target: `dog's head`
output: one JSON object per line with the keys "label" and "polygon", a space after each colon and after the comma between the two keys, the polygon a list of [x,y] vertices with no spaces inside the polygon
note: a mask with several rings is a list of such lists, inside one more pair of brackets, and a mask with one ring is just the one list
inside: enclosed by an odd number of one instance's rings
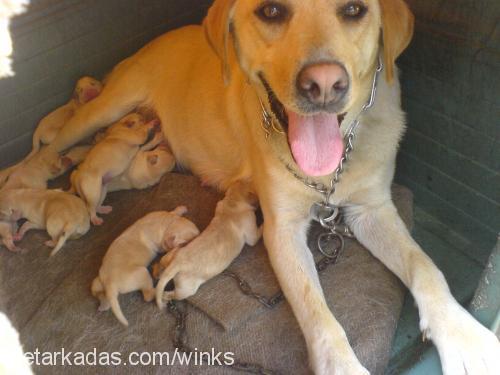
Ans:
{"label": "dog's head", "polygon": [[330,174],[337,166],[343,151],[343,143],[339,128],[345,114],[359,109],[367,99],[380,53],[385,63],[385,76],[388,82],[393,81],[395,60],[408,45],[413,31],[413,17],[403,0],[215,0],[204,22],[205,33],[210,45],[222,61],[223,75],[226,83],[230,81],[232,69],[238,65],[256,88],[269,111],[288,135],[288,142],[295,160],[305,174],[316,176]]}

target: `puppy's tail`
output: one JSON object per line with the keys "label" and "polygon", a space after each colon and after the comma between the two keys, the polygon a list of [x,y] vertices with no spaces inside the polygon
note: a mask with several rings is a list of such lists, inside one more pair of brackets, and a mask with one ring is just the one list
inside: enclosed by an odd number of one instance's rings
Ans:
{"label": "puppy's tail", "polygon": [[58,238],[56,245],[52,251],[51,250],[50,257],[51,257],[58,253],[64,245],[67,240],[72,232],[73,232],[71,227],[70,225],[66,225],[61,233]]}
{"label": "puppy's tail", "polygon": [[175,277],[178,272],[177,267],[176,268],[172,262],[167,267],[162,273],[156,287],[156,300],[157,306],[162,310],[165,306],[163,299],[164,290],[167,284]]}
{"label": "puppy's tail", "polygon": [[128,326],[129,324],[123,313],[119,304],[118,297],[118,292],[115,288],[111,288],[106,290],[106,295],[110,303],[111,308],[113,312],[116,317],[123,325]]}

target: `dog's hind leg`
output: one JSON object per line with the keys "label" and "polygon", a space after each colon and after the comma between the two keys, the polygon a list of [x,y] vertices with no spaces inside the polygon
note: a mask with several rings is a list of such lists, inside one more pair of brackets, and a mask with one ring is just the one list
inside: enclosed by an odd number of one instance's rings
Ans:
{"label": "dog's hind leg", "polygon": [[108,126],[120,119],[147,99],[147,89],[142,84],[144,75],[138,65],[134,64],[129,61],[125,61],[114,69],[99,96],[78,109],[75,114],[61,130],[50,146],[58,152],[61,152],[82,140],[90,136],[100,129]]}
{"label": "dog's hind leg", "polygon": [[82,177],[79,183],[79,188],[77,188],[81,197],[85,201],[91,220],[92,224],[97,225],[102,225],[103,220],[97,216],[97,210],[100,206],[102,194],[102,180],[100,177],[88,176],[89,175]]}

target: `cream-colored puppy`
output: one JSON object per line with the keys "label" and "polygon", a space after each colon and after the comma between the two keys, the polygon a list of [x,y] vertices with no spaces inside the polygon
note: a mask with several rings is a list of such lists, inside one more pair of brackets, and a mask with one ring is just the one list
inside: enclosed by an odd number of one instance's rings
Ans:
{"label": "cream-colored puppy", "polygon": [[97,216],[97,213],[105,214],[111,211],[111,207],[101,205],[106,195],[106,185],[114,178],[124,173],[137,153],[147,140],[158,124],[157,119],[146,124],[142,116],[135,114],[130,114],[111,127],[106,133],[104,139],[94,146],[77,170],[72,173],[71,177],[72,191],[77,192],[87,205],[91,220],[94,225],[101,225],[103,220]]}
{"label": "cream-colored puppy", "polygon": [[21,250],[15,245],[14,240],[15,234],[17,231],[17,224],[12,222],[0,221],[0,238],[4,246],[9,250],[13,252],[18,252]]}
{"label": "cream-colored puppy", "polygon": [[180,246],[188,242],[199,234],[197,227],[190,221],[182,217],[188,211],[182,205],[171,212],[162,211],[150,213],[132,225],[112,243],[104,258],[98,275],[91,284],[91,294],[100,300],[99,312],[111,308],[114,314],[122,324],[129,325],[122,312],[118,300],[118,295],[128,293],[138,290],[142,291],[145,301],[153,300],[155,293],[152,280],[147,268],[150,263],[158,253],[162,253],[171,248]]}
{"label": "cream-colored puppy", "polygon": [[72,97],[69,102],[53,111],[41,120],[33,135],[32,150],[24,160],[0,172],[0,186],[9,178],[9,176],[23,166],[36,155],[44,144],[50,144],[57,135],[60,130],[71,118],[79,107],[97,97],[101,92],[103,87],[101,83],[94,78],[85,76],[78,80]]}
{"label": "cream-colored puppy", "polygon": [[41,120],[33,136],[33,149],[26,159],[28,159],[38,152],[42,144],[50,144],[57,135],[59,131],[70,119],[78,108],[97,97],[102,91],[102,84],[97,80],[91,77],[85,76],[78,80],[72,97],[69,102],[53,111]]}
{"label": "cream-colored puppy", "polygon": [[[181,300],[194,295],[200,286],[205,282],[225,270],[240,253],[245,243],[254,246],[262,236],[262,228],[257,227],[255,212],[257,203],[257,198],[253,193],[249,185],[238,181],[227,190],[225,198],[217,204],[214,218],[204,232],[184,248],[175,248],[160,260],[160,268],[165,267],[156,288],[156,300],[159,307],[163,308],[165,300]],[[164,292],[167,283],[173,279],[175,283],[175,291]]]}
{"label": "cream-colored puppy", "polygon": [[151,186],[156,185],[165,174],[173,170],[176,162],[174,157],[168,147],[162,145],[155,149],[150,151],[140,150],[132,161],[128,169],[123,174],[112,179],[107,186],[107,192],[132,189],[145,189]]}
{"label": "cream-colored puppy", "polygon": [[55,178],[65,173],[74,166],[78,164],[83,160],[90,150],[90,146],[76,146],[62,156],[49,149],[45,152],[36,155],[21,164],[11,173],[1,190],[26,188],[41,189],[47,188],[47,181]]}
{"label": "cream-colored puppy", "polygon": [[20,229],[16,236],[16,240],[21,240],[27,231],[34,229],[46,229],[52,239],[44,243],[53,249],[50,255],[53,256],[63,247],[67,239],[75,239],[80,237],[87,233],[90,228],[89,217],[86,207],[82,200],[75,196],[59,190],[29,189],[13,189],[0,192],[0,220],[5,221],[15,222],[21,218],[27,219]]}

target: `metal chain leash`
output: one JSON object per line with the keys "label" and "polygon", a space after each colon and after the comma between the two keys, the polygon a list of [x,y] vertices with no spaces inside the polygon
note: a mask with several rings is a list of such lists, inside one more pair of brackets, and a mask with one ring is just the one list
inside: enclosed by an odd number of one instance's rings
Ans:
{"label": "metal chain leash", "polygon": [[[183,353],[191,353],[195,351],[188,345],[187,338],[187,331],[186,326],[188,306],[187,302],[177,301],[169,301],[167,304],[167,311],[174,317],[175,321],[173,340],[174,348]],[[243,372],[250,374],[265,375],[279,375],[277,372],[267,369],[260,365],[239,361],[235,361],[232,365],[220,365],[223,366],[228,367],[236,371]]]}
{"label": "metal chain leash", "polygon": [[[174,317],[175,321],[173,340],[173,344],[179,351],[187,353],[193,352],[192,348],[188,345],[187,338],[187,330],[186,326],[188,305],[186,302],[170,300],[167,304],[167,311]],[[282,290],[270,297],[267,297],[254,291],[250,284],[235,272],[226,270],[221,275],[231,278],[238,284],[238,287],[243,294],[252,298],[268,309],[272,309],[285,300]],[[278,375],[279,373],[275,371],[267,369],[260,365],[238,361],[236,361],[231,365],[224,365],[236,371],[252,374],[265,375]],[[316,268],[319,273],[323,272],[331,265],[336,263],[341,252],[338,252],[335,257],[324,257],[316,263]]]}

